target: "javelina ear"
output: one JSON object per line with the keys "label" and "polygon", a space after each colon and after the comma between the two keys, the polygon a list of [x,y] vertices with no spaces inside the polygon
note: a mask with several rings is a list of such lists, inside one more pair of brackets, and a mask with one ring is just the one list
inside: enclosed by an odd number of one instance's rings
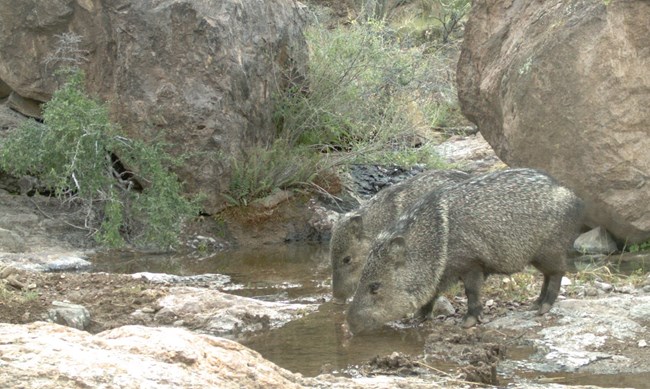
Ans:
{"label": "javelina ear", "polygon": [[350,218],[350,231],[355,238],[360,239],[363,237],[363,223],[362,216],[360,215],[355,215]]}
{"label": "javelina ear", "polygon": [[405,264],[406,260],[406,243],[404,237],[400,236],[396,236],[391,239],[389,243],[388,251],[391,257],[393,265],[396,269],[401,267]]}

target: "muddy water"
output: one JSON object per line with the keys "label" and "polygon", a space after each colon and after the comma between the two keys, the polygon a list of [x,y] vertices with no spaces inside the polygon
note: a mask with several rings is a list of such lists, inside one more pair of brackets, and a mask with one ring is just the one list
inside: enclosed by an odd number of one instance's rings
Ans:
{"label": "muddy water", "polygon": [[180,275],[192,275],[210,273],[224,274],[231,277],[232,284],[225,288],[229,293],[271,301],[321,303],[318,311],[299,320],[290,323],[281,328],[241,340],[243,344],[259,352],[267,359],[289,370],[311,376],[318,375],[323,367],[330,371],[342,370],[349,366],[360,364],[378,355],[388,355],[395,351],[416,355],[421,354],[424,346],[424,335],[413,329],[400,330],[387,328],[381,332],[368,337],[355,337],[347,342],[340,327],[344,318],[344,306],[330,302],[330,270],[327,249],[324,245],[291,244],[266,247],[262,250],[240,250],[222,253],[207,258],[199,259],[179,256],[123,254],[118,261],[114,255],[93,259],[95,270],[121,273],[156,272]]}
{"label": "muddy water", "polygon": [[[240,341],[244,344],[261,353],[265,358],[289,370],[313,377],[321,372],[354,371],[354,366],[366,362],[375,356],[389,355],[395,351],[416,356],[423,353],[425,339],[429,332],[410,328],[400,329],[385,328],[371,335],[344,339],[341,327],[344,316],[344,307],[330,302],[330,270],[326,247],[322,245],[291,245],[267,246],[263,249],[231,251],[204,258],[162,255],[123,254],[118,261],[115,255],[93,260],[96,270],[123,273],[132,273],[146,271],[182,275],[214,273],[229,275],[232,281],[226,290],[230,293],[272,301],[320,303],[319,311],[281,327]],[[541,383],[560,383],[574,385],[597,385],[603,387],[644,387],[650,378],[649,374],[602,375],[566,373],[544,373],[542,377],[539,372],[511,371],[509,375],[514,375]],[[527,360],[533,349],[521,348],[520,352],[511,349],[507,358],[513,360]],[[435,366],[443,370],[455,370],[453,366]]]}

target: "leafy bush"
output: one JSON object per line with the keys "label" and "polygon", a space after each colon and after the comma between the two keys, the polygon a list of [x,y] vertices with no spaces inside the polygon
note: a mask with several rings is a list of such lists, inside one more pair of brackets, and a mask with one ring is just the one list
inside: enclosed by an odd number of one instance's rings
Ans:
{"label": "leafy bush", "polygon": [[632,244],[628,246],[628,251],[631,252],[639,252],[643,251],[650,250],[650,240],[637,244]]}
{"label": "leafy bush", "polygon": [[261,147],[250,150],[247,155],[240,159],[233,158],[231,164],[232,169],[229,189],[225,195],[233,205],[246,205],[252,200],[263,197],[278,189],[290,189],[310,183],[324,165],[319,155],[299,147],[290,147],[283,139],[279,139],[269,148]]}
{"label": "leafy bush", "polygon": [[167,170],[167,166],[179,162],[164,152],[162,143],[148,144],[121,136],[110,121],[106,107],[87,96],[84,91],[84,75],[78,68],[66,68],[63,72],[66,78],[62,87],[55,92],[51,100],[45,104],[43,112],[43,124],[30,120],[7,139],[0,153],[0,168],[16,176],[29,175],[38,177],[42,185],[51,189],[58,198],[79,201],[86,210],[86,227],[93,231],[95,239],[100,243],[113,247],[123,246],[127,242],[141,246],[168,247],[176,243],[182,221],[198,211],[197,205],[181,196],[181,186],[175,175]]}
{"label": "leafy bush", "polygon": [[373,159],[373,154],[367,151],[383,149],[416,133],[418,129],[429,129],[428,114],[436,109],[432,105],[439,103],[429,98],[438,92],[430,81],[430,58],[421,47],[404,47],[396,33],[382,22],[371,20],[367,22],[357,22],[331,30],[316,25],[307,31],[307,37],[310,49],[310,60],[306,82],[297,82],[290,92],[277,98],[275,118],[281,137],[288,139],[289,144],[308,146],[322,151],[342,151],[357,152],[358,157]]}

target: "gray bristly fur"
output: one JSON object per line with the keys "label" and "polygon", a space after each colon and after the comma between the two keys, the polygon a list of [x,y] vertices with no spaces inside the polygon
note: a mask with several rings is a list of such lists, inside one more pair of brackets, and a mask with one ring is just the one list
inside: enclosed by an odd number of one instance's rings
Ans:
{"label": "gray bristly fur", "polygon": [[392,223],[394,223],[401,214],[426,194],[444,185],[455,183],[466,180],[470,177],[467,173],[455,170],[430,170],[417,175],[400,183],[382,190],[360,208],[343,216],[333,227],[330,243],[330,257],[332,268],[332,287],[334,297],[338,300],[345,300],[353,295],[370,249],[370,244],[379,232]]}
{"label": "gray bristly fur", "polygon": [[575,194],[544,173],[531,169],[510,169],[475,177],[459,183],[448,185],[425,196],[380,234],[372,245],[347,317],[350,330],[354,333],[378,327],[385,323],[415,312],[459,280],[463,281],[468,299],[468,311],[463,324],[466,328],[478,323],[481,312],[480,291],[484,278],[490,274],[514,274],[530,263],[544,274],[544,283],[540,295],[535,304],[541,315],[549,310],[557,297],[561,279],[565,271],[565,259],[582,224],[583,203]]}

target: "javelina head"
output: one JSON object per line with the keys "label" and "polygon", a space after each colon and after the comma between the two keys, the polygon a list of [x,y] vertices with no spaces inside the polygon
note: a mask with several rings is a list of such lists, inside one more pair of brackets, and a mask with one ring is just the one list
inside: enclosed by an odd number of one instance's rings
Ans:
{"label": "javelina head", "polygon": [[333,295],[335,299],[344,301],[348,298],[352,296],[356,288],[367,256],[369,243],[364,234],[362,217],[356,214],[344,216],[335,226],[333,230],[330,242],[330,256],[332,268],[332,283]]}
{"label": "javelina head", "polygon": [[406,241],[401,235],[378,240],[371,250],[353,299],[347,313],[347,320],[350,331],[354,334],[378,328],[384,323],[402,318],[408,314],[416,312],[426,302],[423,298],[419,289],[421,270],[410,256]]}

